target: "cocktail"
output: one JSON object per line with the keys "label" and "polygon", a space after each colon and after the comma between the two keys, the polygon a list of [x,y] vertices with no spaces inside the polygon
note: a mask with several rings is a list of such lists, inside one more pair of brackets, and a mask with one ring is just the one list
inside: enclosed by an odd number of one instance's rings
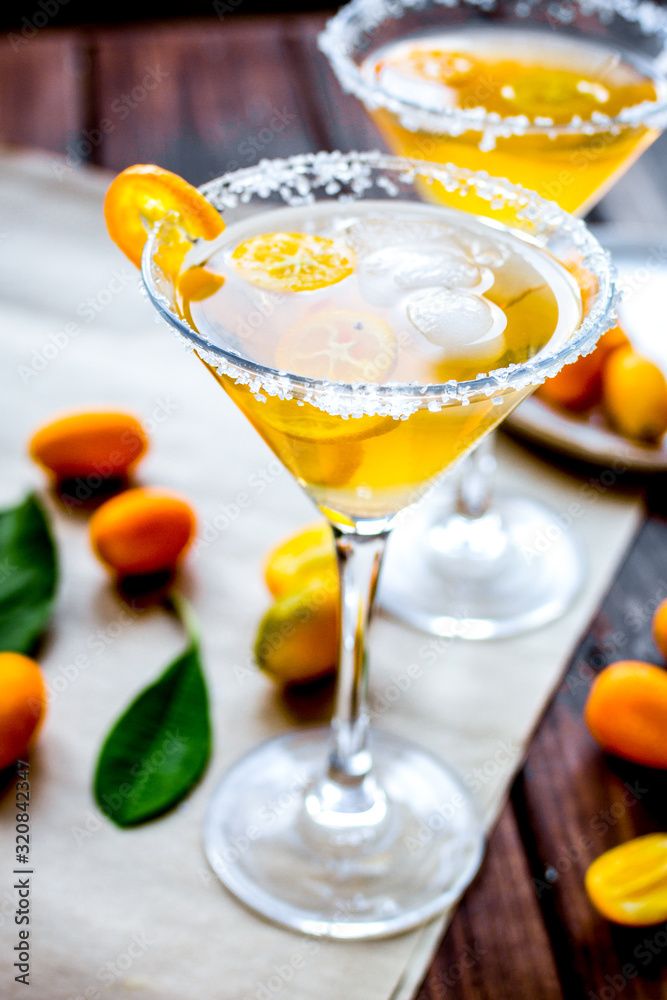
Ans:
{"label": "cocktail", "polygon": [[[151,300],[239,407],[332,524],[341,584],[340,664],[332,726],[288,733],[258,747],[232,767],[215,793],[205,823],[205,845],[210,862],[224,884],[250,907],[277,922],[314,934],[353,939],[393,934],[424,922],[456,900],[477,870],[483,848],[483,831],[473,803],[456,774],[424,748],[369,726],[366,635],[383,549],[397,515],[508,414],[543,379],[592,346],[613,320],[613,288],[607,256],[580,222],[528,192],[482,174],[373,153],[321,154],[269,162],[224,176],[201,189],[227,223],[217,240],[184,245],[177,221],[168,215],[150,237],[143,255],[143,277]],[[422,192],[435,183],[487,206],[488,221],[423,201]],[[592,291],[582,298],[584,275]]]}
{"label": "cocktail", "polygon": [[[319,41],[343,87],[362,100],[393,152],[487,171],[524,185],[578,215],[590,209],[659,135],[667,113],[667,12],[649,2],[529,0],[456,0],[447,4],[432,0],[353,0],[330,21]],[[583,568],[577,545],[566,530],[553,537],[554,514],[526,497],[492,495],[493,453],[489,442],[469,458],[455,492],[429,500],[395,532],[383,576],[379,598],[390,611],[415,625],[438,634],[480,638],[513,634],[559,617],[579,589]],[[449,192],[437,186],[430,195],[445,204],[452,200]],[[484,215],[485,206],[472,197],[464,207]],[[547,547],[535,543],[550,537]]]}

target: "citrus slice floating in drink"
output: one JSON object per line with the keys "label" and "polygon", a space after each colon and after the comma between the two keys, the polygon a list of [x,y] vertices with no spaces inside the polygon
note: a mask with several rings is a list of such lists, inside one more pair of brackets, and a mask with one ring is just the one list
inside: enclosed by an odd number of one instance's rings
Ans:
{"label": "citrus slice floating in drink", "polygon": [[224,229],[224,222],[215,208],[191,185],[178,175],[153,164],[138,164],[127,168],[114,179],[107,192],[104,205],[105,218],[109,235],[131,262],[140,267],[143,248],[149,231],[154,224],[171,216],[180,234],[172,243],[173,259],[167,268],[175,275],[192,240],[199,237],[209,240],[215,239]]}
{"label": "citrus slice floating in drink", "polygon": [[[326,309],[307,316],[288,328],[276,347],[275,363],[278,368],[311,378],[350,383],[380,381],[394,363],[396,352],[395,338],[389,326],[378,317],[356,310],[338,310]],[[276,401],[266,415],[266,423],[286,436],[290,449],[297,452],[313,472],[313,481],[342,484],[348,480],[362,458],[350,445],[387,432],[397,425],[392,416],[364,415],[343,420],[308,403],[298,407],[294,401]],[[349,446],[341,453],[339,446],[344,443]],[[313,443],[321,446],[313,451]]]}
{"label": "citrus slice floating in drink", "polygon": [[275,361],[277,367],[310,378],[348,383],[365,382],[380,382],[393,366],[396,355],[396,343],[391,328],[380,318],[371,314],[355,310],[325,309],[305,317],[290,327],[281,338],[276,348]]}
{"label": "citrus slice floating in drink", "polygon": [[248,282],[263,289],[280,293],[315,291],[337,283],[352,274],[356,265],[355,253],[348,247],[331,239],[302,233],[285,233],[279,232],[256,236],[241,243],[231,255],[232,264],[239,275]]}

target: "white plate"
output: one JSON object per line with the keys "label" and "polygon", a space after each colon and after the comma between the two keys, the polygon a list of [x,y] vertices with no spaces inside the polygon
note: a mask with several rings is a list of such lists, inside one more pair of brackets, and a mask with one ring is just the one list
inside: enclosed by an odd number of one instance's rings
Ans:
{"label": "white plate", "polygon": [[[661,235],[627,227],[598,226],[592,228],[596,236],[612,253],[623,298],[618,311],[621,325],[637,348],[656,363],[667,373],[667,234]],[[552,408],[533,395],[521,404],[506,420],[510,429],[525,438],[571,456],[603,465],[619,463],[637,471],[667,471],[667,437],[657,446],[642,445],[621,436],[609,429],[599,414],[572,416]]]}

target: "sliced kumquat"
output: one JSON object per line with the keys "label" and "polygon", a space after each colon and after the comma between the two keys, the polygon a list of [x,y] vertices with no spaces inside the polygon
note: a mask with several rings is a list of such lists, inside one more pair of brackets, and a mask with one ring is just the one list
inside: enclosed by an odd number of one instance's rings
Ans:
{"label": "sliced kumquat", "polygon": [[[155,223],[171,215],[184,236],[175,243],[187,249],[187,240],[201,237],[209,241],[215,238],[224,230],[224,222],[214,207],[191,185],[178,175],[153,164],[139,164],[127,168],[116,177],[108,189],[104,206],[105,219],[110,237],[138,268],[141,263],[141,256],[148,232]],[[181,250],[175,252],[176,259]],[[170,268],[172,274],[177,273]]]}
{"label": "sliced kumquat", "polygon": [[350,248],[331,239],[302,233],[278,233],[256,236],[240,244],[231,255],[232,264],[239,275],[251,284],[266,290],[278,292],[301,292],[318,290],[337,283],[352,274],[356,265],[355,254]]}
{"label": "sliced kumquat", "polygon": [[161,228],[159,245],[154,256],[154,261],[161,270],[175,281],[181,270],[186,254],[192,248],[192,243],[179,227],[178,222],[167,227],[165,223]]}
{"label": "sliced kumquat", "polygon": [[277,367],[306,377],[351,383],[358,382],[380,382],[393,366],[396,355],[396,342],[390,327],[378,317],[357,310],[335,310],[327,309],[308,316],[291,326],[282,337],[277,345],[275,359]]}
{"label": "sliced kumquat", "polygon": [[208,270],[203,266],[198,265],[189,268],[179,275],[177,286],[181,311],[191,326],[195,326],[192,317],[190,303],[203,301],[216,293],[222,286],[225,280],[223,276]]}
{"label": "sliced kumquat", "polygon": [[631,926],[649,926],[667,921],[667,833],[654,833],[633,839],[607,851],[592,862],[585,875],[585,887],[592,904],[606,918],[619,924]]}

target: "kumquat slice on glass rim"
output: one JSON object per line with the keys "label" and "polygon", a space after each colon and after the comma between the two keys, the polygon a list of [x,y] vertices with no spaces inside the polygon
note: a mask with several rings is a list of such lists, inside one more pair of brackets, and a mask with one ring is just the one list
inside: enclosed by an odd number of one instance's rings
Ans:
{"label": "kumquat slice on glass rim", "polygon": [[173,266],[168,269],[175,274],[193,238],[213,240],[224,230],[224,222],[215,208],[191,185],[180,176],[158,166],[150,164],[138,164],[126,168],[112,181],[105,198],[104,211],[108,232],[112,239],[134,265],[140,267],[143,248],[150,230],[154,224],[169,216],[173,218],[180,235],[175,237],[173,243]]}

